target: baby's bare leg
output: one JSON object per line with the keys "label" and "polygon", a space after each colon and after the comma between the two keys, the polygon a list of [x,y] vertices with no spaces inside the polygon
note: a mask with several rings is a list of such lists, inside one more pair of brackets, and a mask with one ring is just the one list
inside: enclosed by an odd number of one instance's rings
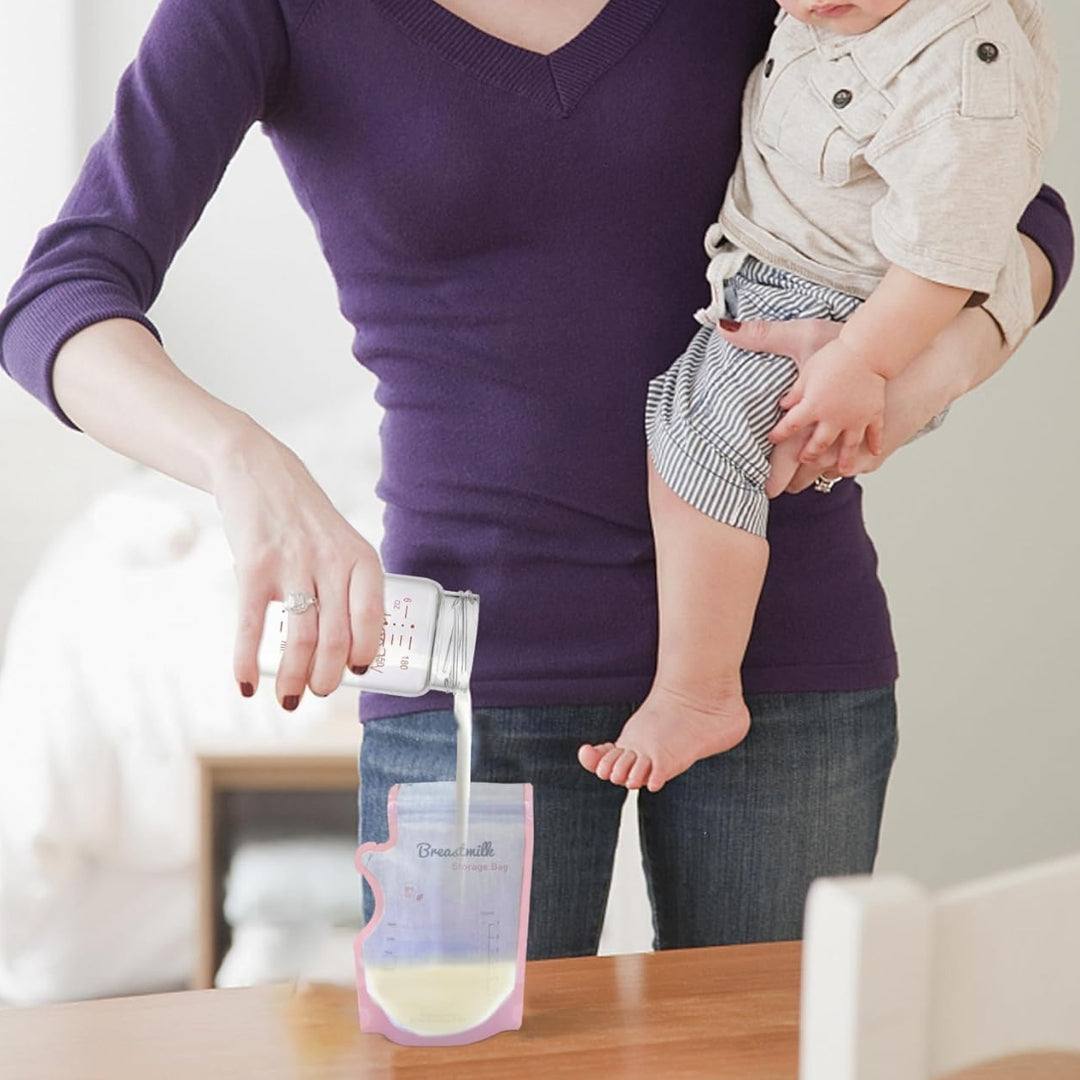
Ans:
{"label": "baby's bare leg", "polygon": [[648,697],[625,725],[616,743],[580,747],[579,762],[601,778],[632,788],[646,786],[653,792],[701,758],[730,749],[746,736],[751,720],[742,695],[740,670],[767,564],[768,544],[761,536],[712,520],[676,495],[658,476],[649,461],[649,495],[656,549],[659,604],[659,645],[656,675]]}

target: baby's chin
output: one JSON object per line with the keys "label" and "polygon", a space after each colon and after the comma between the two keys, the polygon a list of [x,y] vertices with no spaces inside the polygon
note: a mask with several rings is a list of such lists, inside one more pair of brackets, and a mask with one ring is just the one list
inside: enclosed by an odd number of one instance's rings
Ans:
{"label": "baby's chin", "polygon": [[879,25],[884,20],[879,16],[870,14],[853,4],[837,4],[820,5],[804,15],[797,15],[801,20],[816,27],[841,35],[855,35],[865,33]]}

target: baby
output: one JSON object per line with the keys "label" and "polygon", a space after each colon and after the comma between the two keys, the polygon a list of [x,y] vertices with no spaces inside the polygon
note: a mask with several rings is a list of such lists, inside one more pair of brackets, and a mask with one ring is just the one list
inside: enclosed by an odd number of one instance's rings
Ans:
{"label": "baby", "polygon": [[[704,757],[731,749],[747,735],[751,718],[743,698],[740,670],[767,564],[765,483],[771,445],[803,430],[809,435],[800,460],[813,462],[835,446],[838,473],[852,476],[861,446],[880,454],[886,387],[966,305],[982,304],[998,323],[1007,345],[1015,345],[1032,321],[1028,265],[1015,225],[1040,184],[1041,156],[1056,119],[1056,69],[1039,0],[856,0],[850,3],[783,0],[767,55],[750,77],[743,110],[742,150],[719,217],[705,236],[714,300],[688,350],[649,387],[646,421],[650,457],[649,492],[657,558],[660,650],[652,690],[613,743],[580,747],[581,765],[613,783],[654,791]],[[799,368],[788,357],[746,352],[728,342],[721,331],[728,320],[822,318],[844,322],[840,333]],[[833,484],[819,477],[817,491],[827,493]]]}

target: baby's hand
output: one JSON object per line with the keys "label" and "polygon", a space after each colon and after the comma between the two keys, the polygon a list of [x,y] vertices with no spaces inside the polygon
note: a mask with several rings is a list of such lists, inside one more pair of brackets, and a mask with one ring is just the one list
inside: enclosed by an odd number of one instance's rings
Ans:
{"label": "baby's hand", "polygon": [[839,456],[835,466],[843,476],[854,475],[858,451],[865,438],[871,453],[881,454],[886,379],[875,372],[840,336],[822,347],[803,364],[798,379],[779,404],[787,412],[770,433],[771,442],[779,443],[803,428],[812,427],[811,435],[800,455],[800,462],[812,463],[839,439]]}

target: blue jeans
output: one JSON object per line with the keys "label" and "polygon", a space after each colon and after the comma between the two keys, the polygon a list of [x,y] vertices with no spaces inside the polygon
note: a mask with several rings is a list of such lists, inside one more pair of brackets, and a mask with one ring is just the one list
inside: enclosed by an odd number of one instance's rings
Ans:
{"label": "blue jeans", "polygon": [[[746,695],[753,720],[748,738],[732,750],[700,761],[657,793],[639,793],[639,823],[644,869],[653,911],[654,946],[661,949],[799,938],[808,884],[817,876],[870,872],[876,853],[886,787],[896,750],[897,734],[893,687],[866,691]],[[530,782],[534,787],[535,836],[529,935],[530,959],[594,954],[597,948],[607,899],[625,790],[599,780],[577,764],[579,744],[613,741],[635,707],[601,705],[478,709],[474,718],[473,779],[490,782]],[[455,771],[455,722],[450,710],[419,713],[367,723],[361,749],[361,840],[387,840],[386,795],[394,783],[452,779]],[[365,918],[371,918],[371,899],[365,884]]]}

